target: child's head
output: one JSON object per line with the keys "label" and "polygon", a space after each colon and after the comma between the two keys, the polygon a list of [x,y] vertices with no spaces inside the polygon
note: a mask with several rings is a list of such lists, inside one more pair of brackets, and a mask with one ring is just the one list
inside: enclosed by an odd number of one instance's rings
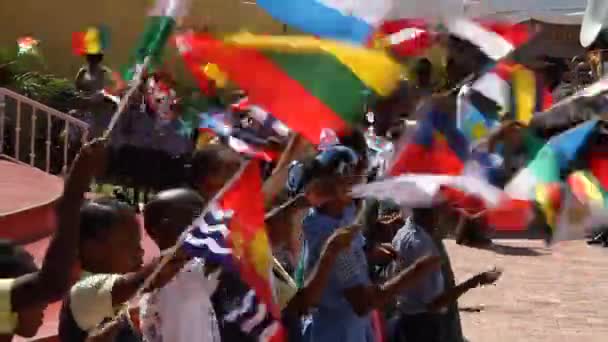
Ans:
{"label": "child's head", "polygon": [[175,244],[181,234],[194,220],[200,214],[203,207],[203,200],[194,190],[179,188],[163,191],[154,196],[144,208],[144,224],[146,232],[156,243],[161,250],[169,248]]}
{"label": "child's head", "polygon": [[204,196],[211,198],[232,176],[238,170],[240,163],[240,158],[237,153],[225,146],[220,144],[210,144],[195,152],[192,159],[191,166],[192,184],[196,190]]}
{"label": "child's head", "polygon": [[[0,240],[0,278],[17,278],[24,275],[39,271],[32,256],[21,247],[9,241],[4,240]],[[34,336],[42,324],[44,315],[43,313],[47,304],[40,304],[40,305],[29,307],[16,313],[14,333],[20,336],[28,338]]]}
{"label": "child's head", "polygon": [[360,160],[357,154],[351,149],[345,146],[337,145],[328,148],[320,152],[313,158],[300,162],[296,162],[290,167],[287,186],[290,192],[294,195],[315,188],[322,191],[326,194],[331,193],[331,200],[326,204],[333,208],[340,210],[351,204],[351,200],[348,194],[350,187],[359,182],[360,170],[358,166]]}
{"label": "child's head", "polygon": [[141,267],[143,260],[143,251],[141,247],[141,237],[139,225],[134,212],[128,205],[113,199],[101,199],[86,203],[80,210],[80,244],[79,248],[81,265],[84,270],[95,273],[113,273],[122,274],[132,272]]}

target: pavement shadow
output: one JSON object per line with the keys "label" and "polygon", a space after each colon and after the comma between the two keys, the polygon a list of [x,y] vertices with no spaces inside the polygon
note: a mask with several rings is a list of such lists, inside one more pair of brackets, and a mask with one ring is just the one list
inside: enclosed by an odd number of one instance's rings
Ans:
{"label": "pavement shadow", "polygon": [[477,248],[492,251],[498,254],[504,255],[515,256],[542,256],[550,253],[539,248],[523,247],[507,245],[497,243],[493,243],[486,246],[474,247],[472,248]]}

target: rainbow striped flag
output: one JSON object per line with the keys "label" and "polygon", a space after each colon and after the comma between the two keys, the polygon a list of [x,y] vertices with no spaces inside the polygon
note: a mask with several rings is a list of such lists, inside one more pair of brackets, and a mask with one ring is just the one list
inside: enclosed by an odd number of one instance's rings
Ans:
{"label": "rainbow striped flag", "polygon": [[101,54],[109,47],[110,41],[110,36],[108,28],[104,26],[89,27],[86,31],[80,32],[74,32],[72,35],[72,49],[74,54],[79,56]]}
{"label": "rainbow striped flag", "polygon": [[[582,185],[598,184],[586,176],[590,173],[573,173],[571,179],[566,182],[574,162],[582,158],[581,153],[586,146],[591,136],[595,134],[598,120],[590,120],[550,139],[548,143],[543,146],[535,157],[526,168],[520,171],[505,188],[506,193],[517,199],[535,201],[545,216],[545,220],[550,229],[550,237],[557,231],[560,218],[565,207],[567,197],[569,190],[567,184],[573,185],[572,190],[578,195],[580,199],[597,197],[598,191],[592,191]],[[599,168],[596,173],[603,175]]]}
{"label": "rainbow striped flag", "polygon": [[553,102],[551,94],[544,86],[533,71],[522,65],[504,62],[500,62],[496,66],[473,83],[467,95],[464,113],[459,113],[459,126],[472,142],[484,137],[504,119],[516,120],[527,125],[531,121],[534,114],[549,109]]}
{"label": "rainbow striped flag", "polygon": [[372,50],[338,42],[299,36],[259,36],[248,34],[239,34],[228,37],[222,41],[206,36],[191,33],[177,36],[179,50],[187,49],[193,56],[217,65],[234,83],[247,92],[251,101],[266,109],[289,127],[314,143],[318,145],[322,129],[329,128],[340,134],[348,130],[350,125],[358,123],[364,116],[369,91],[378,98],[388,96],[396,89],[402,73],[401,66],[383,51]]}
{"label": "rainbow striped flag", "polygon": [[453,114],[441,111],[432,103],[426,110],[418,125],[411,141],[406,141],[402,148],[398,149],[394,160],[387,173],[393,176],[407,173],[461,175],[466,162],[470,158],[469,141],[456,126],[456,121]]}

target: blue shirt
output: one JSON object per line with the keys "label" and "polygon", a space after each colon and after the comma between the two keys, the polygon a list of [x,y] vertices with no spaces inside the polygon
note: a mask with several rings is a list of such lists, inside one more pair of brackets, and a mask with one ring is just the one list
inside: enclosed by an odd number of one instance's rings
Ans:
{"label": "blue shirt", "polygon": [[[367,285],[371,283],[368,272],[368,266],[363,247],[365,242],[362,234],[353,241],[350,249],[343,252],[336,259],[328,284],[323,293],[319,305],[313,313],[310,325],[306,327],[305,337],[310,341],[319,342],[373,342],[373,331],[369,315],[359,316],[353,311],[352,307],[343,294],[344,290],[361,285]],[[322,248],[326,241],[336,229],[353,223],[356,209],[354,205],[345,210],[341,218],[330,217],[312,209],[304,219],[302,227],[304,236],[304,256],[305,273],[308,274],[312,271],[319,259]]]}
{"label": "blue shirt", "polygon": [[[438,256],[439,252],[431,236],[421,227],[416,225],[410,217],[405,224],[396,234],[392,242],[393,247],[399,254],[399,258],[394,264],[394,271],[398,272],[410,266],[422,256],[431,255]],[[427,306],[438,296],[444,292],[444,282],[441,270],[437,270],[432,273],[426,278],[419,282],[417,286],[408,289],[401,293],[398,299],[398,306],[400,311],[405,314],[410,315],[424,313],[428,312]]]}

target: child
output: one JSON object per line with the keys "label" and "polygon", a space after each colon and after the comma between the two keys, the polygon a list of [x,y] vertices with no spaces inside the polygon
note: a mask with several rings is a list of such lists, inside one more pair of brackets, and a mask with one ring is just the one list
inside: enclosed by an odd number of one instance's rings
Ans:
{"label": "child", "polygon": [[[360,231],[350,247],[339,254],[330,276],[328,285],[324,290],[317,309],[313,314],[311,323],[305,334],[313,340],[322,342],[340,340],[346,342],[360,341],[364,342],[373,340],[372,326],[369,312],[388,303],[403,289],[413,285],[419,278],[439,266],[438,257],[423,257],[416,264],[380,285],[372,284],[369,277],[367,260],[364,250],[365,241]],[[337,145],[325,149],[312,159],[304,163],[298,164],[291,169],[288,186],[294,194],[312,188],[325,189],[317,193],[325,196],[314,196],[309,200],[312,207],[302,223],[304,238],[303,261],[305,274],[309,274],[319,260],[323,245],[336,229],[351,224],[355,219],[356,206],[347,194],[351,186],[362,178],[364,167],[356,153],[348,147]]]}
{"label": "child", "polygon": [[77,254],[79,235],[79,216],[73,214],[81,205],[84,199],[84,194],[90,185],[93,176],[101,173],[103,167],[104,141],[98,140],[84,146],[74,162],[72,170],[66,180],[63,193],[56,207],[57,223],[57,229],[49,245],[42,267],[38,270],[31,255],[21,248],[8,241],[0,242],[0,341],[11,341],[14,334],[25,337],[33,337],[42,323],[42,314],[47,304],[60,298],[70,286],[72,268],[77,258]]}
{"label": "child", "polygon": [[[132,209],[127,205],[111,199],[103,199],[86,203],[80,210],[80,229],[79,256],[82,272],[81,280],[73,286],[63,303],[60,315],[59,336],[61,341],[74,342],[89,340],[120,341],[138,340],[129,323],[128,315],[116,316],[124,305],[138,290],[158,265],[158,259],[143,267],[142,262],[143,253],[140,243],[141,239],[139,225]],[[151,289],[161,286],[173,277],[185,262],[185,258],[175,258],[164,267],[151,285]],[[109,324],[100,326],[109,320]]]}
{"label": "child", "polygon": [[[213,267],[208,267],[204,259],[196,258],[187,263],[184,267],[175,277],[163,287],[148,294],[142,299],[140,312],[143,340],[147,342],[160,342],[164,341],[181,342],[191,341],[204,342],[219,342],[219,330],[211,301],[211,297],[219,282],[219,271]],[[185,229],[191,225],[203,208],[203,200],[196,192],[186,189],[173,189],[158,193],[144,208],[145,226],[146,232],[155,242],[161,251],[173,247]]]}

